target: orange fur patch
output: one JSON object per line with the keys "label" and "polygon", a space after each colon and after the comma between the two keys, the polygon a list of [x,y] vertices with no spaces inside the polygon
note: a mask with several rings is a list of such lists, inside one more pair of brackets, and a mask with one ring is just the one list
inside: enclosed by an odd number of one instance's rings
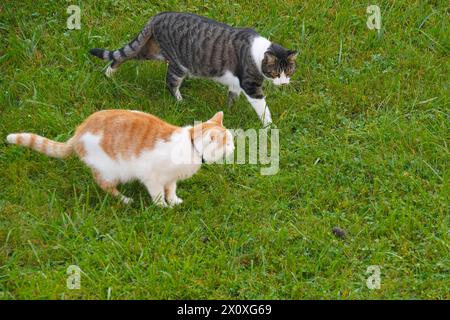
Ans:
{"label": "orange fur patch", "polygon": [[128,158],[134,155],[139,155],[144,150],[152,149],[157,141],[161,140],[167,141],[174,132],[181,128],[167,123],[155,116],[141,112],[130,111],[126,110],[106,110],[95,113],[86,119],[77,129],[75,135],[75,149],[81,157],[85,154],[84,150],[79,147],[78,140],[84,133],[101,134],[102,138],[100,144],[103,150],[113,159],[119,157]]}

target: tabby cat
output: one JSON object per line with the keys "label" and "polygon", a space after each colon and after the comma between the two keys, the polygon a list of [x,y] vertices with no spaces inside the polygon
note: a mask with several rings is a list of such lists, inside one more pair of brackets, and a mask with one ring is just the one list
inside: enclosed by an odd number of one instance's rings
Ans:
{"label": "tabby cat", "polygon": [[119,183],[124,183],[133,180],[139,180],[145,185],[154,202],[160,206],[172,206],[183,202],[176,194],[177,181],[189,178],[198,171],[203,162],[214,162],[234,152],[233,135],[222,125],[223,115],[221,111],[208,121],[193,126],[179,127],[167,123],[152,115],[137,111],[117,110],[106,110],[94,113],[83,122],[77,129],[73,137],[65,143],[59,143],[31,133],[20,133],[8,135],[6,140],[10,143],[25,146],[52,157],[64,158],[74,153],[91,169],[95,180],[102,189],[128,203],[131,199],[121,194],[116,187]]}
{"label": "tabby cat", "polygon": [[122,48],[112,51],[101,49],[91,49],[90,53],[98,57],[112,62],[106,71],[107,77],[111,76],[124,61],[131,59],[154,59],[168,62],[168,69],[166,80],[169,90],[177,100],[183,100],[179,90],[183,81],[187,76],[209,78],[228,86],[228,103],[230,107],[242,91],[265,126],[272,122],[271,115],[266,103],[262,88],[264,78],[268,79],[277,85],[288,84],[292,75],[295,71],[297,51],[288,50],[262,37],[254,30],[247,28],[235,28],[195,14],[170,12],[165,12],[152,17],[136,38]]}

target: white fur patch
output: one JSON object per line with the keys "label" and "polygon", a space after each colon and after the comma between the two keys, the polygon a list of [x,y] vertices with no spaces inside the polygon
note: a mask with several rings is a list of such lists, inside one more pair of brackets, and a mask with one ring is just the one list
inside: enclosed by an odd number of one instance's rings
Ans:
{"label": "white fur patch", "polygon": [[134,200],[130,198],[122,195],[120,197],[123,203],[128,204],[132,203],[133,201]]}
{"label": "white fur patch", "polygon": [[111,66],[108,66],[108,67],[105,72],[105,75],[109,78],[111,78],[113,75],[117,70],[117,68],[111,68]]}
{"label": "white fur patch", "polygon": [[260,99],[256,99],[252,98],[246,94],[245,95],[246,97],[254,109],[261,121],[264,127],[265,127],[272,123],[272,120],[269,108],[268,107],[264,98]]}
{"label": "white fur patch", "polygon": [[8,143],[15,144],[17,140],[17,134],[9,134],[7,137],[7,139]]}
{"label": "white fur patch", "polygon": [[285,72],[282,72],[280,76],[281,77],[275,78],[274,77],[273,82],[276,86],[277,85],[289,84],[290,80],[290,78],[286,76]]}
{"label": "white fur patch", "polygon": [[181,131],[175,132],[168,141],[158,141],[152,150],[146,150],[137,156],[125,159],[121,158],[111,158],[103,149],[100,145],[102,139],[101,135],[89,133],[85,133],[80,139],[84,146],[86,153],[83,160],[89,167],[94,168],[102,174],[103,179],[110,181],[114,181],[127,182],[133,180],[139,180],[144,183],[148,182],[164,185],[170,182],[188,178],[194,174],[200,167],[201,163],[201,159],[192,160],[192,144],[188,128],[183,128]]}
{"label": "white fur patch", "polygon": [[175,97],[177,101],[182,101],[183,99],[183,98],[179,90],[180,89],[176,89],[175,93]]}
{"label": "white fur patch", "polygon": [[263,37],[256,37],[253,41],[253,42],[251,46],[251,52],[253,59],[259,70],[261,73],[262,60],[263,62],[265,52],[266,52],[271,45],[271,42],[267,39]]}

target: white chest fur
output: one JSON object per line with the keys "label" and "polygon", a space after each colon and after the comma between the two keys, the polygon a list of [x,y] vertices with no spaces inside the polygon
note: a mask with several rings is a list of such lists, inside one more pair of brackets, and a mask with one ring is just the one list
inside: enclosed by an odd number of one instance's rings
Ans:
{"label": "white chest fur", "polygon": [[260,72],[261,72],[261,68],[262,62],[264,58],[265,53],[266,53],[271,45],[271,42],[267,39],[263,37],[258,37],[253,40],[253,42],[251,48],[251,53],[254,61]]}

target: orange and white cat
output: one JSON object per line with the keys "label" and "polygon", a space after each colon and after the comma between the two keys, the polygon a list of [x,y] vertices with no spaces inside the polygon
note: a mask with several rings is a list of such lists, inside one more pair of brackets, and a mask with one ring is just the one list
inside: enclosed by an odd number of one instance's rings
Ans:
{"label": "orange and white cat", "polygon": [[128,203],[132,200],[121,194],[116,188],[119,183],[123,183],[133,180],[139,180],[145,185],[154,203],[163,207],[179,204],[183,201],[176,195],[177,181],[189,178],[198,171],[203,162],[214,162],[231,154],[234,150],[233,138],[231,132],[222,125],[223,112],[219,112],[209,120],[192,126],[178,127],[165,122],[155,116],[138,111],[116,110],[105,110],[94,113],[83,122],[77,129],[73,137],[65,143],[59,143],[31,133],[18,133],[8,135],[6,140],[10,143],[25,146],[52,157],[64,158],[74,153],[90,168],[96,181],[101,188],[112,195],[120,197],[123,202]]}

